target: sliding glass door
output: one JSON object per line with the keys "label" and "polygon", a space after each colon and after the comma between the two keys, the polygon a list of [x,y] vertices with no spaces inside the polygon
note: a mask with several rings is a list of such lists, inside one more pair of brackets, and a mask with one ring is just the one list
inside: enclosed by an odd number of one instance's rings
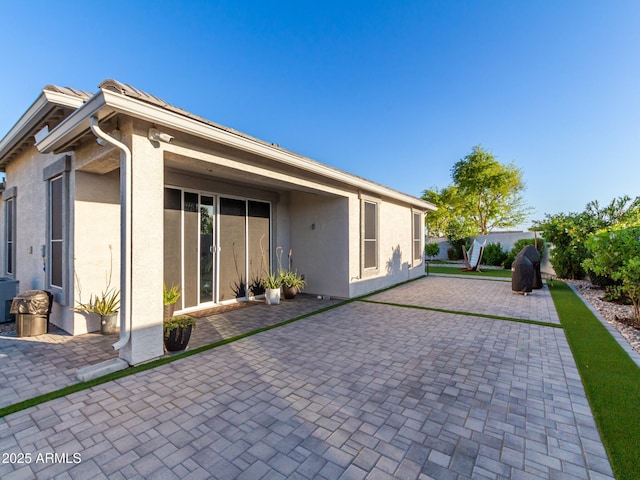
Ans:
{"label": "sliding glass door", "polygon": [[270,231],[271,203],[239,198],[226,197],[174,188],[165,188],[164,240],[164,277],[166,285],[177,284],[182,285],[182,296],[176,308],[184,309],[212,303],[246,299],[250,296],[264,293],[260,288],[260,279],[270,271]]}

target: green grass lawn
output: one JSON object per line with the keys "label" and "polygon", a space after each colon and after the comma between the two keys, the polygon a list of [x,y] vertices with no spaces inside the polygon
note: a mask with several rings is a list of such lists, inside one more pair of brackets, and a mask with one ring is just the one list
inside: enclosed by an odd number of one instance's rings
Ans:
{"label": "green grass lawn", "polygon": [[429,264],[429,273],[455,274],[490,277],[511,278],[511,270],[502,269],[496,270],[495,269],[489,270],[484,270],[480,272],[474,271],[463,271],[461,264]]}
{"label": "green grass lawn", "polygon": [[616,479],[640,479],[640,369],[570,287],[563,282],[554,282],[554,286],[550,289],[554,303],[578,368],[595,420],[614,472]]}

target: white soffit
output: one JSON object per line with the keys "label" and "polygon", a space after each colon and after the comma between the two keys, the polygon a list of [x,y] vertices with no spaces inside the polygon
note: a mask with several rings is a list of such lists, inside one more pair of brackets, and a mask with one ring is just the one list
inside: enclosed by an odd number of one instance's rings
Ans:
{"label": "white soffit", "polygon": [[49,135],[36,145],[39,150],[45,153],[61,151],[68,147],[89,129],[89,121],[92,116],[97,115],[100,119],[111,116],[114,111],[169,128],[264,157],[364,190],[407,203],[425,210],[435,210],[431,203],[359,177],[245,135],[206,123],[200,119],[166,109],[141,100],[105,89],[101,89],[80,108],[71,114],[66,120],[51,131]]}

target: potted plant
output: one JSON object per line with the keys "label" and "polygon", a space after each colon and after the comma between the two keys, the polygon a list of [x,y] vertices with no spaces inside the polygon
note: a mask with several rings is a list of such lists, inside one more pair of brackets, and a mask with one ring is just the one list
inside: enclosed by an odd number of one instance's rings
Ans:
{"label": "potted plant", "polygon": [[292,299],[305,287],[306,283],[303,277],[297,273],[297,271],[288,270],[280,273],[281,281],[282,285],[283,295],[285,299]]}
{"label": "potted plant", "polygon": [[275,305],[280,303],[280,295],[281,279],[279,275],[275,275],[274,273],[270,273],[270,274],[262,279],[262,282],[265,289],[265,302],[271,305]]}
{"label": "potted plant", "polygon": [[184,315],[164,319],[163,329],[164,333],[164,344],[167,351],[172,352],[184,350],[187,346],[193,329],[195,329],[196,322],[195,318]]}
{"label": "potted plant", "polygon": [[89,313],[94,313],[100,315],[101,325],[101,334],[112,334],[117,332],[117,320],[120,303],[120,290],[113,288],[108,288],[99,295],[91,295],[90,299],[88,303],[79,303],[73,310]]}
{"label": "potted plant", "polygon": [[179,285],[172,284],[170,288],[167,288],[166,284],[163,284],[163,290],[164,318],[172,318],[175,310],[175,305],[181,295],[181,289]]}

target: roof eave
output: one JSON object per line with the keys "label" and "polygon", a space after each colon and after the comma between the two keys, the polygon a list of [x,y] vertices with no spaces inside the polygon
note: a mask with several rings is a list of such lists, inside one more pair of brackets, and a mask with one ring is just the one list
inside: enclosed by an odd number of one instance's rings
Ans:
{"label": "roof eave", "polygon": [[100,118],[100,113],[106,106],[102,90],[94,95],[55,128],[45,137],[41,141],[36,144],[36,148],[42,153],[57,153],[61,151],[66,151],[67,147],[90,129],[90,118],[97,114]]}
{"label": "roof eave", "polygon": [[83,103],[82,99],[70,96],[59,92],[48,90],[44,90],[41,94],[20,118],[0,142],[0,164],[4,164],[5,157],[26,137],[44,120],[51,110],[59,106],[74,108],[80,107]]}
{"label": "roof eave", "polygon": [[103,89],[90,99],[36,145],[39,151],[45,153],[62,151],[89,129],[90,118],[95,115],[102,119],[115,111],[169,128],[271,159],[280,163],[296,167],[337,181],[347,185],[401,201],[424,210],[435,210],[434,206],[430,203],[418,198],[369,181],[280,148],[272,146],[264,142],[243,135],[210,125],[178,113],[108,90]]}

